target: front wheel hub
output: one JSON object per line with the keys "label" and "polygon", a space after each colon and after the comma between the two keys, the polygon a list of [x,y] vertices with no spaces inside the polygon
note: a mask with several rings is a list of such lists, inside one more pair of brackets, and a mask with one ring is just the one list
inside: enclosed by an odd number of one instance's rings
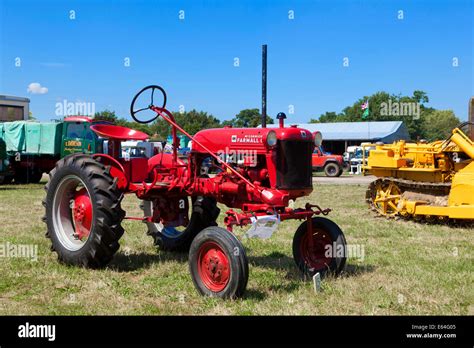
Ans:
{"label": "front wheel hub", "polygon": [[210,290],[214,292],[221,292],[227,285],[230,278],[230,265],[229,258],[218,244],[213,242],[207,242],[202,245],[200,249],[198,258],[199,266],[199,274],[205,286]]}
{"label": "front wheel hub", "polygon": [[332,246],[332,240],[328,232],[314,227],[312,231],[307,231],[301,240],[300,249],[301,254],[307,266],[314,269],[323,269],[328,267],[330,263],[331,259],[327,254],[327,250],[328,246]]}

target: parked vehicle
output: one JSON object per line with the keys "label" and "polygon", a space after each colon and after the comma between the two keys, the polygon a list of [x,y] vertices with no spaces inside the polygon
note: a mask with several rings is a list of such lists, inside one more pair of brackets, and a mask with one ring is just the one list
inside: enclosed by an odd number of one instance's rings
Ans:
{"label": "parked vehicle", "polygon": [[313,171],[324,171],[325,175],[329,177],[338,177],[342,174],[344,165],[343,157],[340,155],[334,155],[326,153],[321,146],[316,146],[313,152],[312,157],[312,167]]}
{"label": "parked vehicle", "polygon": [[10,177],[9,175],[8,168],[8,164],[6,148],[6,144],[4,140],[0,138],[0,184],[4,184],[9,183],[6,179]]}
{"label": "parked vehicle", "polygon": [[84,153],[89,154],[102,152],[104,139],[101,139],[90,129],[91,125],[109,123],[102,121],[94,121],[91,117],[81,116],[70,116],[59,122],[45,122],[19,121],[0,123],[0,138],[5,144],[6,155],[3,164],[5,165],[3,178],[0,183],[7,183],[13,181],[17,183],[36,183],[41,180],[42,174],[50,171],[59,159],[74,153]]}
{"label": "parked vehicle", "polygon": [[[149,135],[128,128],[111,125],[94,125],[90,128],[100,136],[108,139],[109,154],[74,154],[61,159],[50,173],[44,203],[47,228],[46,236],[51,242],[51,250],[56,252],[60,261],[67,264],[95,268],[107,265],[119,248],[119,241],[124,232],[121,224],[123,219],[140,220],[148,225],[148,233],[162,250],[175,251],[189,251],[189,269],[195,286],[201,295],[228,298],[242,297],[245,293],[249,274],[249,264],[244,247],[232,230],[236,227],[253,226],[247,233],[251,237],[269,238],[283,220],[304,220],[294,232],[293,245],[293,257],[296,265],[305,277],[337,275],[343,270],[346,260],[344,251],[347,247],[343,232],[337,224],[325,217],[331,210],[309,202],[296,209],[290,208],[290,201],[311,194],[313,187],[310,164],[315,141],[310,131],[295,127],[285,127],[283,121],[286,116],[279,112],[280,128],[231,128],[205,129],[192,136],[176,123],[172,113],[166,109],[166,93],[161,87],[154,85],[143,88],[133,99],[130,109],[134,120],[141,123],[150,123],[161,117],[172,126],[173,150],[170,154],[163,152],[150,158],[121,158],[120,143],[131,140],[144,141]],[[142,202],[143,216],[129,216],[120,205],[125,194],[135,194]],[[186,162],[179,159],[178,152],[178,131],[192,139],[193,145]],[[200,174],[203,163],[210,156],[220,171],[214,176]],[[137,114],[144,110],[153,110],[157,115],[148,120],[137,119]],[[217,227],[220,210],[217,203],[227,206],[223,222],[226,228]],[[219,156],[223,148],[238,155],[233,161],[226,161]],[[158,92],[162,92],[163,104],[159,106],[154,105]],[[140,98],[151,102],[144,108],[136,103]]]}
{"label": "parked vehicle", "polygon": [[366,174],[374,175],[378,178],[370,184],[366,193],[366,200],[370,208],[377,213],[388,218],[399,216],[417,221],[435,222],[442,224],[462,221],[474,221],[474,142],[462,129],[474,124],[474,122],[465,122],[453,129],[449,138],[428,143],[422,140],[416,143],[408,143],[402,140],[390,144],[376,143],[374,149],[370,151],[366,164],[363,168]]}
{"label": "parked vehicle", "polygon": [[[358,175],[362,173],[362,166],[366,163],[366,158],[368,157],[370,149],[371,150],[375,148],[368,143],[361,143],[361,146],[349,146],[344,154],[344,160],[349,162],[349,173]],[[365,157],[365,163],[364,162]]]}

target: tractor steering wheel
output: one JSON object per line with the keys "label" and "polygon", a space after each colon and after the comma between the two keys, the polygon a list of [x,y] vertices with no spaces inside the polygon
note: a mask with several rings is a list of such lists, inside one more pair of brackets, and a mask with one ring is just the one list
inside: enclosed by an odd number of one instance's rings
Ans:
{"label": "tractor steering wheel", "polygon": [[[131,104],[130,109],[130,113],[132,117],[136,122],[144,124],[152,122],[160,116],[158,115],[148,120],[144,121],[137,118],[136,114],[143,111],[151,109],[151,107],[157,107],[154,104],[154,96],[155,90],[159,90],[163,96],[163,103],[161,108],[165,108],[167,99],[166,91],[161,87],[157,85],[149,85],[140,90],[134,97]],[[151,88],[151,95],[150,104],[146,107],[135,110],[134,107],[137,100],[140,95]]]}

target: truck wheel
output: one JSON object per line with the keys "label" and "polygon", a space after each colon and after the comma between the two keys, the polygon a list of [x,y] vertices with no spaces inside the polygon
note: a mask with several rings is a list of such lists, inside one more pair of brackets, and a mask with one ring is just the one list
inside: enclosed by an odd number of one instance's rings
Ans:
{"label": "truck wheel", "polygon": [[236,236],[225,229],[216,226],[212,226],[203,230],[196,236],[191,245],[189,255],[189,267],[193,282],[196,288],[200,294],[207,296],[223,298],[236,298],[240,297],[244,294],[248,280],[248,261],[243,246]]}
{"label": "truck wheel", "polygon": [[42,174],[43,174],[40,170],[36,169],[30,169],[28,175],[28,183],[38,183],[40,182],[42,178]]}
{"label": "truck wheel", "polygon": [[38,169],[32,168],[20,168],[15,174],[14,181],[15,179],[15,183],[20,184],[39,183],[42,177],[42,171],[41,173]]}
{"label": "truck wheel", "polygon": [[308,231],[307,225],[307,221],[303,222],[298,228],[293,239],[293,257],[298,267],[305,277],[312,277],[319,272],[322,277],[328,274],[338,275],[343,270],[346,260],[346,241],[343,233],[337,224],[330,220],[322,217],[314,217],[312,220],[312,231]]}
{"label": "truck wheel", "polygon": [[0,185],[6,185],[11,184],[11,183],[13,179],[13,177],[8,175],[6,176],[0,176]]}
{"label": "truck wheel", "polygon": [[336,177],[341,175],[342,171],[340,167],[335,163],[333,162],[328,162],[324,167],[324,171],[326,176],[331,177]]}
{"label": "truck wheel", "polygon": [[87,155],[79,154],[74,154],[59,160],[55,167],[49,174],[49,182],[45,185],[46,197],[43,204],[47,213],[43,219],[47,225],[46,237],[50,239],[52,244],[51,249],[57,252],[59,261],[72,265],[78,265],[91,268],[98,268],[104,266],[112,259],[114,254],[119,248],[118,241],[124,232],[121,222],[125,215],[120,204],[124,194],[116,186],[117,180],[110,175],[110,168],[103,165]]}
{"label": "truck wheel", "polygon": [[[159,223],[147,222],[148,233],[153,239],[155,244],[161,250],[168,251],[187,252],[195,236],[202,230],[210,226],[216,226],[216,220],[220,212],[220,208],[217,208],[217,201],[213,198],[199,196],[193,203],[192,213],[187,227],[166,227]],[[152,216],[152,201],[143,201],[142,206],[145,216]]]}

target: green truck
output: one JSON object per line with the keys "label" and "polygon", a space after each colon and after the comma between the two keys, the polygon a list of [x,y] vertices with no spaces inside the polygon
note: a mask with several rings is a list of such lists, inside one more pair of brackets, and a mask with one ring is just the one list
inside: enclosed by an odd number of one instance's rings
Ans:
{"label": "green truck", "polygon": [[70,116],[59,122],[43,122],[21,121],[0,123],[0,184],[7,184],[12,182],[21,183],[36,183],[40,181],[43,173],[48,173],[59,159],[73,153],[103,153],[103,139],[99,138],[90,128],[91,125],[99,123],[109,123],[104,121],[94,121],[91,117],[81,116]]}

